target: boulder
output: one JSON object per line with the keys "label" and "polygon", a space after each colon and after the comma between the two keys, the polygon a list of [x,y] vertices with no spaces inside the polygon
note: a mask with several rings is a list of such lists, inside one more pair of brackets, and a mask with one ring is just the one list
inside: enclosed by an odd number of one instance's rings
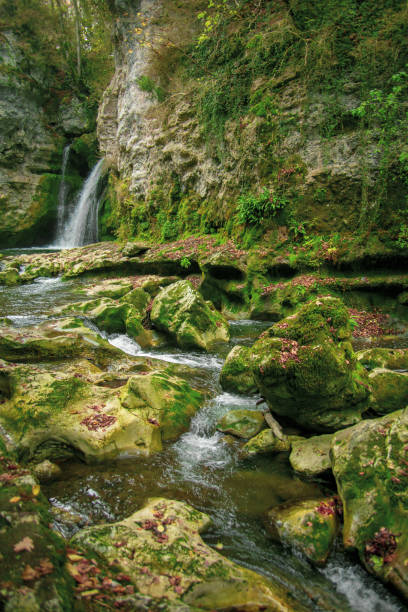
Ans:
{"label": "boulder", "polygon": [[290,439],[286,436],[278,437],[273,430],[268,428],[262,431],[247,442],[243,447],[241,451],[242,457],[249,457],[261,454],[277,453],[290,451],[291,447]]}
{"label": "boulder", "polygon": [[371,348],[373,349],[367,349],[356,352],[356,356],[359,361],[366,369],[371,370],[375,368],[384,368],[392,370],[401,370],[405,369],[408,370],[408,349]]}
{"label": "boulder", "polygon": [[292,502],[276,507],[269,511],[266,518],[266,526],[269,532],[283,543],[299,550],[314,564],[320,566],[325,565],[333,546],[340,527],[338,507],[338,502],[336,498],[321,498],[316,499]]}
{"label": "boulder", "polygon": [[408,373],[394,371],[383,368],[376,368],[369,373],[369,379],[371,390],[371,395],[370,406],[377,414],[382,415],[404,408],[408,405]]}
{"label": "boulder", "polygon": [[251,366],[255,381],[261,394],[266,400],[272,412],[288,418],[303,428],[316,432],[330,432],[357,423],[368,406],[369,389],[367,372],[361,364],[357,361],[350,342],[351,326],[346,308],[337,298],[325,297],[307,303],[295,314],[276,324],[255,343],[251,350]]}
{"label": "boulder", "polygon": [[120,456],[148,456],[162,449],[162,441],[174,439],[188,429],[190,420],[202,403],[203,395],[190,387],[188,383],[166,370],[129,375],[122,386],[108,386],[90,371],[74,372],[29,366],[8,365],[1,370],[1,383],[4,399],[0,406],[0,421],[11,438],[19,456],[39,462],[45,459],[54,460],[76,455],[88,462],[102,461]]}
{"label": "boulder", "polygon": [[178,281],[162,290],[154,300],[151,312],[151,321],[158,329],[164,331],[174,338],[181,348],[196,348],[208,350],[215,344],[219,342],[227,342],[229,338],[229,327],[226,319],[207,303],[188,281]]}
{"label": "boulder", "polygon": [[59,478],[62,474],[62,470],[57,464],[53,463],[48,460],[45,460],[41,462],[32,466],[31,467],[33,473],[40,483],[50,482]]}
{"label": "boulder", "polygon": [[220,374],[220,383],[222,388],[227,391],[240,394],[250,394],[256,392],[257,388],[254,379],[250,366],[250,360],[251,348],[237,345],[231,351],[227,357]]}
{"label": "boulder", "polygon": [[239,409],[241,410],[231,410],[220,419],[217,424],[217,428],[220,432],[231,434],[237,437],[247,439],[257,435],[266,425],[262,411]]}
{"label": "boulder", "polygon": [[84,287],[80,287],[77,291],[77,293],[93,298],[105,297],[117,299],[122,297],[133,289],[133,284],[130,279],[125,278],[121,279],[122,278],[110,279],[110,278]]}
{"label": "boulder", "polygon": [[331,447],[332,467],[344,509],[344,521],[343,540],[346,548],[357,550],[361,560],[367,569],[385,582],[392,584],[402,596],[408,599],[408,567],[406,561],[408,557],[408,456],[408,409],[404,409],[377,419],[365,420],[354,426],[336,433],[333,438]]}
{"label": "boulder", "polygon": [[209,517],[182,502],[159,498],[149,499],[143,508],[121,522],[95,526],[81,530],[71,539],[71,546],[84,548],[87,553],[100,559],[127,575],[131,583],[141,595],[172,605],[185,606],[189,609],[220,610],[235,609],[256,611],[264,609],[288,612],[293,610],[293,603],[283,588],[227,559],[204,543],[199,534],[211,524]]}
{"label": "boulder", "polygon": [[296,472],[303,476],[312,478],[326,473],[331,469],[330,452],[332,434],[324,434],[319,436],[314,436],[308,439],[292,439],[292,448],[289,460],[292,467]]}

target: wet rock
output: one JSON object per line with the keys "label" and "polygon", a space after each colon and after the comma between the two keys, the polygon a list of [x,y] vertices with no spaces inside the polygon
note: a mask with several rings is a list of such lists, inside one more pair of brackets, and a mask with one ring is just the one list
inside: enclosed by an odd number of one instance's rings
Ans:
{"label": "wet rock", "polygon": [[179,281],[161,291],[154,300],[151,312],[151,321],[158,329],[166,332],[172,336],[181,348],[198,348],[206,350],[218,342],[225,342],[229,340],[229,327],[227,321],[213,308],[207,303],[188,281]]}
{"label": "wet rock", "polygon": [[262,411],[246,410],[240,409],[242,410],[230,410],[217,424],[217,428],[220,432],[231,434],[237,437],[247,439],[257,435],[266,425]]}
{"label": "wet rock", "polygon": [[368,407],[369,386],[367,372],[357,361],[349,341],[351,337],[351,326],[346,308],[337,298],[323,297],[305,304],[297,313],[277,323],[254,344],[251,350],[251,362],[254,378],[261,394],[267,401],[272,412],[289,418],[303,428],[314,431],[329,432],[351,425],[361,420],[362,414]]}
{"label": "wet rock", "polygon": [[122,297],[133,289],[133,285],[130,279],[121,279],[107,279],[88,286],[82,287],[77,290],[77,293],[84,294],[92,298],[106,297],[116,299]]}
{"label": "wet rock", "polygon": [[241,394],[250,394],[256,392],[257,388],[254,379],[250,366],[250,362],[251,348],[237,345],[231,351],[228,355],[221,371],[220,378],[220,384],[224,390]]}
{"label": "wet rock", "polygon": [[204,543],[199,535],[211,524],[209,517],[184,503],[160,498],[149,499],[146,506],[123,521],[114,524],[94,526],[78,532],[71,540],[72,546],[79,546],[103,559],[107,563],[114,563],[118,569],[126,574],[139,593],[157,600],[166,597],[170,605],[185,603],[191,609],[250,609],[255,611],[263,609],[274,609],[288,612],[293,609],[293,603],[288,600],[284,590],[260,576],[230,561]]}
{"label": "wet rock", "polygon": [[324,434],[319,436],[314,436],[307,439],[295,439],[291,438],[292,448],[289,460],[292,467],[296,472],[303,476],[312,478],[326,473],[331,469],[330,450],[332,434]]}
{"label": "wet rock", "polygon": [[383,415],[403,408],[408,405],[408,373],[402,373],[382,368],[375,368],[369,375],[369,379],[371,390],[371,394],[370,407],[378,414]]}
{"label": "wet rock", "polygon": [[375,368],[383,368],[391,370],[401,370],[408,369],[408,349],[372,348],[356,352],[356,356],[359,361],[366,369],[371,370]]}
{"label": "wet rock", "polygon": [[11,365],[1,369],[3,384],[6,390],[6,398],[0,405],[0,421],[11,438],[20,456],[37,461],[61,459],[75,455],[88,462],[107,460],[119,456],[148,456],[162,449],[162,441],[174,439],[188,429],[191,418],[203,402],[203,395],[192,389],[188,383],[165,370],[132,374],[123,386],[103,386],[98,376],[86,371],[73,373],[23,365]]}
{"label": "wet rock", "polygon": [[45,460],[40,463],[31,466],[33,473],[40,483],[51,482],[49,481],[57,480],[61,476],[62,472],[61,468],[56,464],[48,460]]}
{"label": "wet rock", "polygon": [[408,569],[406,562],[408,555],[408,533],[406,527],[408,519],[408,460],[408,409],[404,409],[377,419],[365,420],[355,426],[336,433],[333,438],[331,449],[333,471],[344,508],[344,521],[343,540],[346,548],[357,550],[361,560],[367,569],[385,582],[392,584],[404,598],[408,599]]}
{"label": "wet rock", "polygon": [[36,480],[8,453],[0,439],[0,507],[1,525],[0,529],[1,549],[0,557],[1,569],[1,597],[2,609],[8,612],[15,610],[30,612],[45,610],[54,610],[60,612],[73,608],[74,604],[70,578],[65,568],[65,541],[48,528],[51,521],[46,500],[42,494]]}
{"label": "wet rock", "polygon": [[319,566],[324,566],[332,550],[340,525],[336,498],[320,498],[289,503],[274,508],[267,513],[266,526],[269,532],[283,543],[298,549],[313,563]]}
{"label": "wet rock", "polygon": [[19,362],[23,361],[30,362],[56,360],[78,357],[83,357],[98,365],[106,363],[110,358],[119,358],[124,354],[114,347],[92,330],[85,326],[81,320],[73,318],[65,318],[57,320],[51,320],[34,327],[28,327],[17,329],[13,327],[2,326],[0,337],[0,357],[9,361]]}
{"label": "wet rock", "polygon": [[284,436],[280,438],[270,429],[265,429],[249,440],[243,447],[241,451],[242,457],[250,457],[259,454],[264,454],[284,452],[288,452],[291,448],[291,443],[288,437]]}

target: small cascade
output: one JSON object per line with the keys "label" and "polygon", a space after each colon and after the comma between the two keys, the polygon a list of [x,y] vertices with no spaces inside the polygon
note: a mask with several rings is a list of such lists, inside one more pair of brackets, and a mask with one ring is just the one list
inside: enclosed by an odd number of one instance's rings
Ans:
{"label": "small cascade", "polygon": [[64,148],[62,161],[61,174],[61,181],[58,194],[57,228],[56,231],[56,241],[58,242],[60,236],[62,235],[64,226],[68,215],[67,201],[68,189],[68,185],[65,179],[69,159],[70,149],[71,145],[69,144]]}
{"label": "small cascade", "polygon": [[61,232],[57,237],[57,244],[54,246],[69,248],[93,243],[98,241],[98,212],[100,200],[99,195],[99,183],[103,170],[103,165],[104,159],[101,159],[95,166],[86,180],[78,197],[75,207],[68,220],[64,225]]}

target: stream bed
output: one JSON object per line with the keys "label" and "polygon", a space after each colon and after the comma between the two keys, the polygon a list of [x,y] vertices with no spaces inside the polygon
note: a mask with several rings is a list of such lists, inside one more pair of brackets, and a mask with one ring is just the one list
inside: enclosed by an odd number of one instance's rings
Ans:
{"label": "stream bed", "polygon": [[[72,460],[61,463],[62,475],[58,481],[41,486],[55,511],[55,527],[67,538],[84,525],[122,520],[140,508],[148,497],[158,496],[185,501],[211,516],[214,525],[204,536],[205,541],[218,549],[229,558],[282,584],[309,610],[331,610],[375,612],[396,612],[406,609],[397,597],[392,594],[360,567],[357,560],[342,551],[340,541],[335,552],[325,569],[315,569],[297,553],[272,541],[263,527],[263,516],[268,509],[290,500],[308,498],[334,487],[334,483],[327,482],[315,483],[302,481],[293,473],[285,454],[242,461],[237,460],[238,443],[216,431],[216,421],[231,409],[256,407],[257,397],[245,397],[223,392],[218,383],[219,374],[225,356],[232,345],[237,343],[250,345],[270,322],[239,321],[231,323],[232,341],[220,354],[188,353],[172,347],[143,351],[129,336],[100,334],[130,356],[148,357],[189,366],[194,369],[193,387],[196,381],[209,392],[209,399],[192,420],[190,430],[173,443],[167,445],[162,452],[148,459],[124,459],[103,464],[89,465]],[[0,287],[0,317],[9,317],[15,326],[35,325],[45,319],[52,308],[78,301],[77,286],[84,281],[73,280],[66,282],[56,279],[38,279],[33,283],[12,288]]]}

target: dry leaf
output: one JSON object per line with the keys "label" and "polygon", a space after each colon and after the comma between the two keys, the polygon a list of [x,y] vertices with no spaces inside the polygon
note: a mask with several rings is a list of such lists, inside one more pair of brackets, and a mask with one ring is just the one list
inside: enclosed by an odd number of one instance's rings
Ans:
{"label": "dry leaf", "polygon": [[18,496],[14,496],[16,497],[13,497],[9,500],[11,504],[12,503],[16,503],[20,501],[21,499],[22,498]]}
{"label": "dry leaf", "polygon": [[34,544],[31,538],[30,537],[26,537],[21,540],[21,541],[14,545],[14,551],[17,553],[25,551],[30,552],[34,549]]}
{"label": "dry leaf", "polygon": [[38,485],[33,486],[32,488],[32,492],[33,496],[38,496],[40,492],[40,485],[36,484]]}
{"label": "dry leaf", "polygon": [[37,570],[28,565],[27,564],[22,574],[22,579],[25,581],[30,581],[35,579],[39,577],[38,574]]}

